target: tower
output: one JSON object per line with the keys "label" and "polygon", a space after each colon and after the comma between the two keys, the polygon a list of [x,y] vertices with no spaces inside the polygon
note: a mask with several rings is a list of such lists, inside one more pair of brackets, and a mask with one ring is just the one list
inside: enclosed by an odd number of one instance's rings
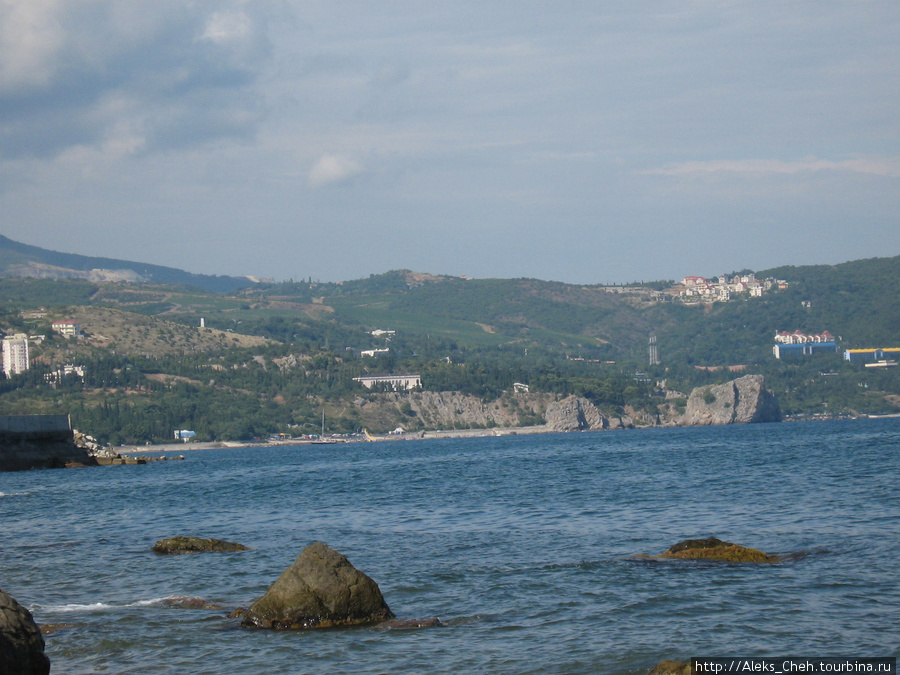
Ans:
{"label": "tower", "polygon": [[22,373],[29,369],[30,365],[29,361],[28,338],[26,334],[18,334],[2,338],[3,371],[8,379],[14,375]]}

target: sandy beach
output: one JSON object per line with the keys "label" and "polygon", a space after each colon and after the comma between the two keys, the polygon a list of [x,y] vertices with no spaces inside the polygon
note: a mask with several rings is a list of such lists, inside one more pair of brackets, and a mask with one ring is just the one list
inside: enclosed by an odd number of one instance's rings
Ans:
{"label": "sandy beach", "polygon": [[[323,441],[303,439],[286,439],[284,440],[190,442],[178,442],[148,445],[125,445],[115,449],[121,454],[179,452],[229,448],[254,448],[281,445],[322,445]],[[397,435],[383,435],[375,436],[375,442],[446,438],[465,438],[490,437],[547,433],[551,431],[544,425],[538,426],[496,428],[484,429],[435,430]],[[326,442],[329,444],[371,442],[363,436],[349,438],[345,437]]]}

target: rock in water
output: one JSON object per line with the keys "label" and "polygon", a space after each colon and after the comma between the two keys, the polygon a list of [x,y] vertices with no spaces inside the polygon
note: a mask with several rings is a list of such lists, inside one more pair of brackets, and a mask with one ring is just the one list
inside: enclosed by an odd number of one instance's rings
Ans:
{"label": "rock in water", "polygon": [[278,629],[303,629],[376,624],[394,617],[376,583],[369,577],[355,568],[345,557],[321,542],[315,542],[307,547],[261,598],[254,603],[244,615],[241,626]]}
{"label": "rock in water", "polygon": [[50,670],[50,661],[44,653],[44,640],[38,627],[29,611],[6,593],[0,590],[0,675],[46,675]]}
{"label": "rock in water", "polygon": [[227,552],[251,550],[247,547],[238,543],[215,539],[181,536],[158,540],[151,549],[158,554],[177,554],[199,552]]}
{"label": "rock in water", "polygon": [[649,671],[648,675],[693,675],[693,671],[690,662],[682,662],[667,660],[658,664]]}
{"label": "rock in water", "polygon": [[713,537],[703,539],[686,540],[674,545],[658,557],[668,559],[683,559],[702,560],[722,562],[751,562],[756,563],[777,562],[777,557],[769,555],[759,550],[723,541]]}

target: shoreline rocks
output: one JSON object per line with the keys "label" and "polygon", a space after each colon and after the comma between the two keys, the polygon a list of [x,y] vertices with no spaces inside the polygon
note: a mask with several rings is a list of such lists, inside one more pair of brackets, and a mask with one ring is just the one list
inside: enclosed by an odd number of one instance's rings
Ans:
{"label": "shoreline rocks", "polygon": [[241,625],[247,628],[290,629],[304,629],[375,625],[395,618],[376,583],[369,577],[355,568],[345,557],[321,542],[314,542],[307,547],[266,592],[245,612]]}
{"label": "shoreline rocks", "polygon": [[251,550],[250,548],[241,544],[218,539],[183,536],[177,536],[169,538],[158,540],[151,549],[155,553],[163,555],[211,552],[230,552]]}
{"label": "shoreline rocks", "polygon": [[44,653],[45,643],[40,630],[29,611],[8,594],[0,589],[0,672],[21,675],[47,675],[50,671],[50,660]]}

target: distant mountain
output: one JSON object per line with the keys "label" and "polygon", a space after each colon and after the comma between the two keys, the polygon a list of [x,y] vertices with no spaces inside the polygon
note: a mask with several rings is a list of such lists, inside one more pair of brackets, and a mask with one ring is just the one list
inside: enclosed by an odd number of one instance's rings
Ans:
{"label": "distant mountain", "polygon": [[227,293],[253,285],[254,281],[246,277],[221,276],[196,274],[173,268],[130,261],[57,252],[20,243],[0,235],[0,277],[60,279],[79,278],[95,281],[113,281],[146,282],[186,285],[214,293]]}

